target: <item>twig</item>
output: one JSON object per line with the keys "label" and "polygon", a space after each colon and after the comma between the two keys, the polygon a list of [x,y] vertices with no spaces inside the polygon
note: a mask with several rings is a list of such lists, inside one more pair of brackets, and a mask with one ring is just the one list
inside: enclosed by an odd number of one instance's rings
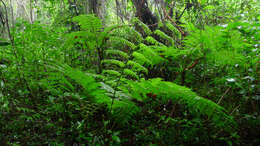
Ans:
{"label": "twig", "polygon": [[230,114],[231,116],[241,105],[240,104],[234,108]]}
{"label": "twig", "polygon": [[191,69],[195,67],[199,62],[200,58],[196,60],[195,60],[193,64],[189,66],[184,69],[186,71]]}
{"label": "twig", "polygon": [[229,91],[231,88],[230,86],[221,97],[217,103],[218,104],[220,104],[224,97]]}

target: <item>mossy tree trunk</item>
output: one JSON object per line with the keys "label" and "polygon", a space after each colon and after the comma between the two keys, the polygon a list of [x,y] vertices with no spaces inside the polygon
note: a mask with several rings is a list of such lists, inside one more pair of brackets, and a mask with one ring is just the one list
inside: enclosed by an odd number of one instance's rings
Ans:
{"label": "mossy tree trunk", "polygon": [[[152,13],[148,6],[148,4],[147,0],[132,0],[133,3],[136,9],[136,15],[135,13],[136,17],[137,17],[144,23],[150,26],[156,25],[158,21],[157,17]],[[152,28],[154,27],[149,27]]]}

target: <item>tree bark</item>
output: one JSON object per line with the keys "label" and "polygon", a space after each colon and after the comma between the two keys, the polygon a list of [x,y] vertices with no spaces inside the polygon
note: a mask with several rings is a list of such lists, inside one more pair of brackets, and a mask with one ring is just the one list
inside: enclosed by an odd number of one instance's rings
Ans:
{"label": "tree bark", "polygon": [[104,6],[105,8],[105,0],[89,0],[90,13],[92,13],[96,14],[99,18],[103,19],[104,18],[103,14],[105,9]]}
{"label": "tree bark", "polygon": [[137,17],[144,23],[148,25],[153,25],[157,23],[158,21],[157,17],[156,16],[152,14],[151,10],[148,8],[148,4],[147,0],[132,0],[133,3],[136,9],[136,17]]}

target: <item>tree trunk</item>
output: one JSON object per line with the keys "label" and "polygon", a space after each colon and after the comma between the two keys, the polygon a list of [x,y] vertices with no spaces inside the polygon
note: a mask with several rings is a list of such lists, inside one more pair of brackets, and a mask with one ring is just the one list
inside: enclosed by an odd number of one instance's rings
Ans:
{"label": "tree trunk", "polygon": [[103,19],[105,17],[103,16],[105,9],[105,0],[90,0],[89,3],[89,7],[90,13],[92,13],[96,14],[99,18]]}
{"label": "tree trunk", "polygon": [[136,17],[137,17],[144,23],[151,26],[151,25],[155,25],[158,21],[158,18],[157,20],[156,16],[153,15],[151,11],[148,7],[148,3],[147,0],[132,0],[133,3],[136,9]]}

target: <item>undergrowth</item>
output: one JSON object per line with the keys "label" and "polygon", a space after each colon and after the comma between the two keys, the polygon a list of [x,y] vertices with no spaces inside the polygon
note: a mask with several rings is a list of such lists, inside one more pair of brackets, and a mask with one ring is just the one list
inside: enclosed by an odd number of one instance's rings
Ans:
{"label": "undergrowth", "polygon": [[[163,145],[230,144],[242,144],[241,139],[244,135],[240,127],[245,122],[255,122],[255,127],[259,126],[259,118],[257,108],[259,108],[259,66],[259,49],[253,50],[251,46],[256,44],[260,33],[248,31],[251,26],[259,24],[239,23],[229,23],[228,27],[214,26],[207,26],[203,29],[196,28],[192,23],[185,26],[190,35],[184,37],[170,21],[161,22],[157,29],[153,30],[136,18],[131,25],[115,25],[107,27],[103,26],[101,20],[93,15],[81,15],[73,18],[73,22],[79,24],[79,30],[71,32],[65,28],[52,28],[39,23],[29,24],[24,22],[17,25],[12,33],[14,37],[14,44],[1,44],[0,55],[0,113],[0,137],[2,145],[36,145],[40,144],[67,145],[81,144],[104,145],[135,145],[152,144]],[[248,105],[251,104],[255,115],[258,120],[241,120],[252,116],[246,114]],[[239,112],[237,106],[241,107],[242,117],[235,115]],[[256,140],[252,143],[260,142]]]}

